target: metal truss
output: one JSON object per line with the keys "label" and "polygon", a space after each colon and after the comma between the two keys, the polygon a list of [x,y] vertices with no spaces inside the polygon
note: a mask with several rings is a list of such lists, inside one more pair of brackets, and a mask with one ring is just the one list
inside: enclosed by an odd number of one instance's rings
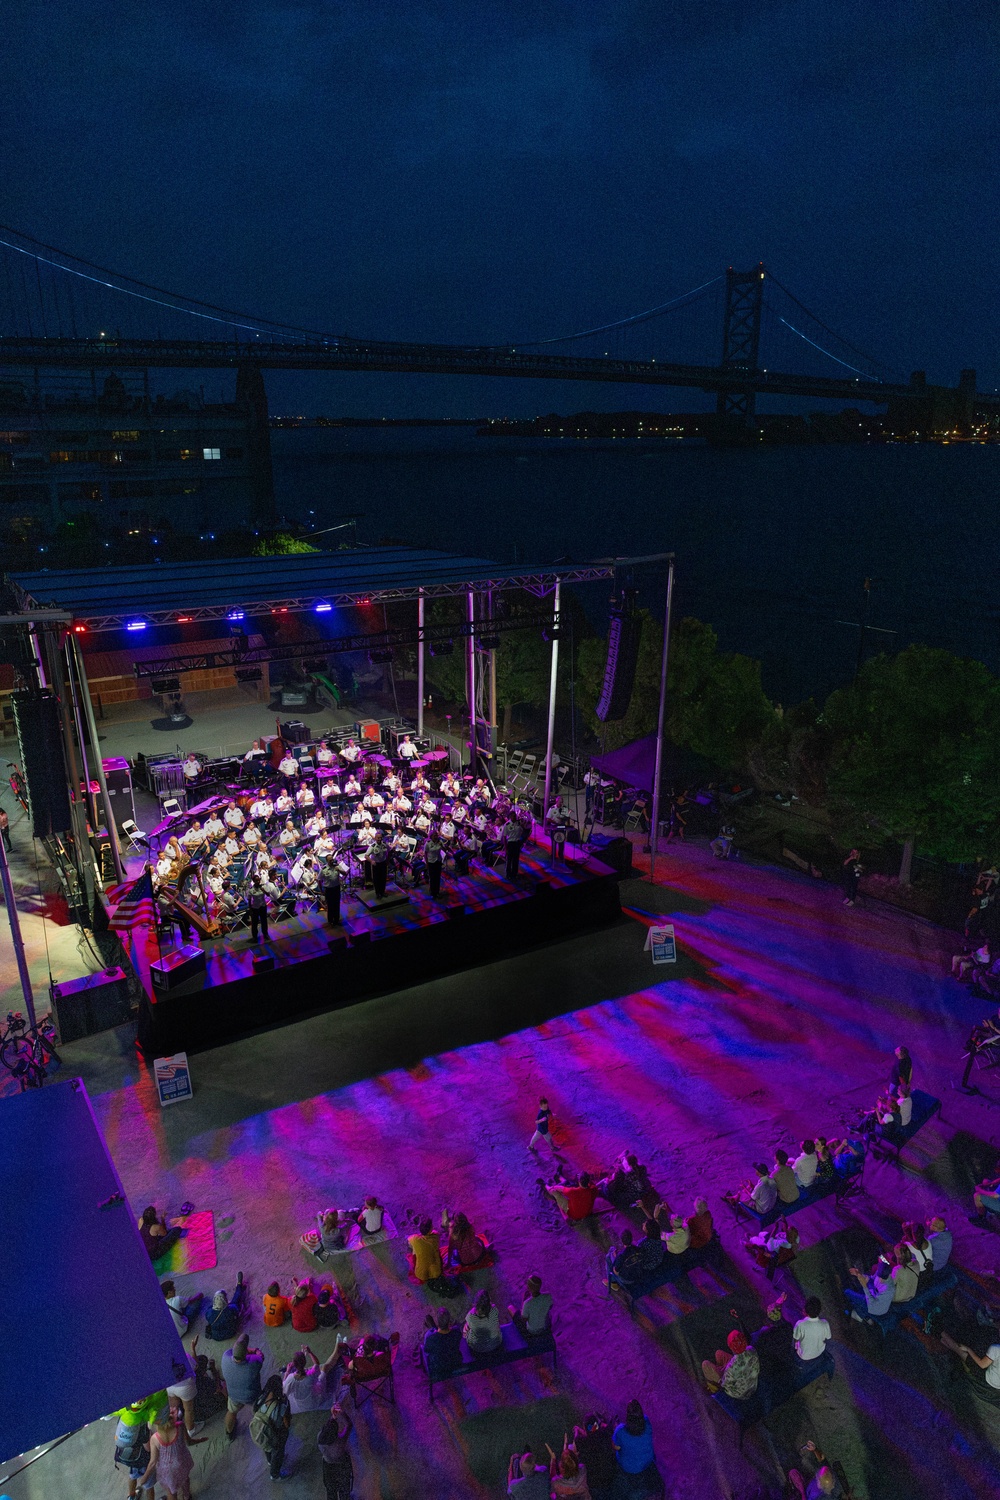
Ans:
{"label": "metal truss", "polygon": [[238,644],[223,650],[179,652],[155,660],[135,663],[133,669],[137,679],[174,675],[179,673],[229,667],[238,669],[273,661],[294,661],[359,651],[387,650],[418,643],[421,638],[428,644],[472,637],[488,637],[508,632],[544,628],[559,628],[560,613],[550,611],[524,616],[427,624],[420,630],[416,626],[373,633],[334,637],[322,640],[252,648]]}

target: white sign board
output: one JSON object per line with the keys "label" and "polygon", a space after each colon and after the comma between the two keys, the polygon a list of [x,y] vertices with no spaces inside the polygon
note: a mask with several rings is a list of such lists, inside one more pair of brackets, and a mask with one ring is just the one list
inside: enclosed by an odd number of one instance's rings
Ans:
{"label": "white sign board", "polygon": [[192,1087],[187,1056],[184,1051],[170,1057],[154,1059],[154,1075],[161,1107],[192,1098]]}
{"label": "white sign board", "polygon": [[674,929],[673,925],[661,925],[648,928],[644,951],[652,952],[652,959],[654,964],[672,963],[676,961],[676,947]]}

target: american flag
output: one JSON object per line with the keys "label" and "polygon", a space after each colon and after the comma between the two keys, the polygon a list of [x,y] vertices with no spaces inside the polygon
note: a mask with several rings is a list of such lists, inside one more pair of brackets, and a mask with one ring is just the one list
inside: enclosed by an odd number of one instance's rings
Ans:
{"label": "american flag", "polygon": [[149,867],[147,864],[138,879],[128,885],[111,888],[107,893],[110,899],[115,899],[114,893],[120,892],[116,908],[110,919],[110,928],[117,931],[129,931],[152,922],[154,915],[154,897]]}

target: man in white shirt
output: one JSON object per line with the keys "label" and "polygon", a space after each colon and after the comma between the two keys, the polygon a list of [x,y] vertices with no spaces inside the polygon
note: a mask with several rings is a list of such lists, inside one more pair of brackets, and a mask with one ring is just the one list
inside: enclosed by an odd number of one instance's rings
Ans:
{"label": "man in white shirt", "polygon": [[349,739],[348,743],[341,751],[342,757],[352,765],[356,763],[362,756],[362,752],[356,743],[354,739]]}
{"label": "man in white shirt", "polygon": [[316,752],[316,761],[318,765],[325,766],[333,764],[334,756],[326,741],[323,741]]}
{"label": "man in white shirt", "polygon": [[245,817],[241,808],[235,802],[230,801],[225,810],[224,820],[228,828],[236,830],[241,830],[245,824]]}
{"label": "man in white shirt", "polygon": [[767,1215],[777,1204],[777,1188],[765,1163],[756,1163],[755,1168],[757,1179],[751,1190],[749,1183],[745,1185],[738,1194],[725,1195],[729,1201],[747,1201],[760,1215]]}
{"label": "man in white shirt", "polygon": [[207,837],[214,842],[222,838],[225,833],[225,825],[216,811],[212,811],[204,826],[204,831]]}
{"label": "man in white shirt", "polygon": [[331,777],[323,780],[320,785],[321,795],[321,801],[326,802],[333,798],[339,798],[341,795],[340,787],[336,779]]}
{"label": "man in white shirt", "polygon": [[390,794],[395,794],[401,789],[402,783],[400,778],[394,770],[390,770],[383,780],[382,785]]}
{"label": "man in white shirt", "polygon": [[250,818],[266,820],[272,816],[274,811],[273,803],[269,799],[266,794],[262,792],[255,800],[250,807]]}
{"label": "man in white shirt", "polygon": [[528,1338],[541,1335],[547,1332],[551,1323],[552,1295],[541,1291],[542,1283],[541,1278],[533,1274],[527,1281],[524,1299],[519,1311],[512,1305],[508,1307],[509,1316],[523,1337]]}
{"label": "man in white shirt", "polygon": [[309,812],[315,807],[315,796],[311,788],[308,784],[302,784],[299,788],[296,794],[296,803],[299,809],[304,812]]}
{"label": "man in white shirt", "polygon": [[396,814],[405,815],[412,811],[412,803],[400,789],[393,798],[391,806]]}
{"label": "man in white shirt", "polygon": [[818,1158],[815,1148],[815,1142],[811,1139],[804,1139],[801,1144],[801,1153],[791,1164],[799,1188],[804,1190],[812,1186],[817,1174],[818,1166]]}
{"label": "man in white shirt", "polygon": [[380,811],[384,805],[384,798],[373,787],[365,794],[361,804],[371,812]]}
{"label": "man in white shirt", "polygon": [[351,797],[360,797],[362,790],[361,785],[353,771],[349,775],[344,788],[344,795]]}
{"label": "man in white shirt", "polygon": [[201,763],[194,753],[190,752],[183,762],[182,767],[184,778],[187,783],[191,783],[197,779],[201,773]]}
{"label": "man in white shirt", "polygon": [[898,1087],[897,1104],[900,1116],[900,1125],[904,1127],[909,1126],[912,1119],[912,1099],[908,1085],[901,1082]]}
{"label": "man in white shirt", "polygon": [[294,810],[295,804],[287,789],[283,789],[279,794],[274,803],[274,809],[277,814],[285,817]]}
{"label": "man in white shirt", "polygon": [[279,835],[279,844],[284,848],[291,848],[298,844],[300,836],[298,830],[289,818],[284,827]]}
{"label": "man in white shirt", "polygon": [[194,853],[205,844],[205,834],[200,822],[197,818],[192,825],[182,837],[180,841],[190,853]]}
{"label": "man in white shirt", "polygon": [[399,748],[398,753],[402,760],[410,761],[418,756],[418,748],[412,742],[408,734],[404,736]]}
{"label": "man in white shirt", "polygon": [[820,1316],[821,1310],[820,1298],[812,1296],[807,1299],[805,1305],[805,1316],[793,1326],[793,1341],[797,1356],[805,1364],[821,1359],[832,1336],[832,1332],[828,1321]]}
{"label": "man in white shirt", "polygon": [[254,849],[258,847],[262,841],[260,833],[253,822],[250,822],[244,831],[243,840],[246,847],[250,849]]}
{"label": "man in white shirt", "polygon": [[235,830],[231,829],[227,834],[223,847],[227,855],[232,859],[239,855],[241,846]]}
{"label": "man in white shirt", "polygon": [[291,779],[298,775],[299,768],[298,763],[290,751],[286,751],[279,763],[278,769],[281,774],[287,778]]}

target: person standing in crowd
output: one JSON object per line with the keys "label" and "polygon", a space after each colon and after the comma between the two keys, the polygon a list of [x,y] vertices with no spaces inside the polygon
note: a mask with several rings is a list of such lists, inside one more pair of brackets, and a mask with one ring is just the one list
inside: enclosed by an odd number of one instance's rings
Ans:
{"label": "person standing in crowd", "polygon": [[237,1283],[231,1300],[224,1289],[220,1289],[214,1294],[212,1306],[206,1314],[206,1336],[216,1341],[226,1342],[236,1334],[245,1304],[245,1290],[243,1272],[237,1274]]}
{"label": "person standing in crowd", "polygon": [[616,1478],[615,1494],[625,1500],[639,1500],[663,1494],[663,1479],[656,1464],[651,1424],[638,1400],[632,1400],[627,1404],[625,1421],[615,1428],[613,1438],[619,1472]]}
{"label": "person standing in crowd", "polygon": [[613,1489],[618,1468],[611,1426],[604,1417],[596,1413],[590,1413],[585,1419],[583,1426],[575,1427],[573,1445],[581,1463],[585,1468],[591,1500],[612,1500]]}
{"label": "person standing in crowd", "polygon": [[546,1144],[555,1155],[555,1149],[552,1137],[551,1126],[554,1117],[546,1098],[542,1096],[539,1100],[534,1132],[528,1144],[528,1149],[534,1152],[539,1145]]}
{"label": "person standing in crowd", "polygon": [[905,1084],[908,1091],[912,1088],[912,1074],[913,1068],[911,1056],[906,1046],[900,1045],[895,1049],[894,1060],[890,1074],[890,1083],[893,1091],[897,1094],[901,1084]]}
{"label": "person standing in crowd", "polygon": [[505,847],[505,877],[509,882],[517,878],[519,871],[519,863],[525,838],[525,829],[512,810],[503,828],[501,836]]}
{"label": "person standing in crowd", "polygon": [[385,843],[383,830],[379,828],[374,831],[374,838],[368,850],[368,861],[372,876],[375,898],[379,901],[385,897],[388,870],[388,850]]}
{"label": "person standing in crowd", "polygon": [[353,1429],[353,1424],[350,1418],[339,1404],[334,1404],[330,1410],[330,1418],[319,1432],[318,1445],[323,1463],[322,1473],[326,1496],[326,1500],[351,1500],[354,1477],[352,1460],[347,1445]]}
{"label": "person standing in crowd", "polygon": [[423,848],[423,857],[428,876],[429,892],[432,899],[437,900],[440,892],[442,873],[442,846],[436,828],[432,825],[429,829]]}
{"label": "person standing in crowd", "polygon": [[258,944],[261,933],[265,942],[269,938],[268,927],[267,898],[261,886],[260,878],[255,875],[252,880],[251,889],[248,900],[251,929],[251,944]]}
{"label": "person standing in crowd", "polygon": [[842,871],[841,880],[844,893],[844,905],[854,907],[857,898],[859,883],[863,868],[860,862],[860,850],[852,849],[842,864]]}
{"label": "person standing in crowd", "polygon": [[124,1464],[129,1472],[129,1500],[134,1500],[140,1487],[147,1492],[154,1491],[155,1477],[146,1478],[150,1443],[150,1426],[162,1413],[169,1410],[169,1401],[166,1391],[162,1390],[153,1395],[119,1410],[116,1414],[118,1419],[115,1438],[115,1465]]}
{"label": "person standing in crowd", "polygon": [[282,1377],[276,1374],[269,1377],[254,1406],[254,1413],[251,1423],[251,1434],[267,1458],[271,1478],[277,1480],[287,1477],[282,1468],[291,1420],[291,1406],[282,1389]]}
{"label": "person standing in crowd", "polygon": [[262,1350],[249,1348],[249,1334],[243,1333],[232,1347],[223,1353],[221,1365],[228,1399],[225,1427],[227,1438],[231,1441],[235,1439],[237,1432],[237,1413],[245,1407],[254,1405],[261,1393],[261,1374],[263,1362]]}
{"label": "person standing in crowd", "polygon": [[335,859],[331,855],[324,863],[321,874],[321,889],[326,908],[328,925],[339,925],[341,920],[341,875]]}
{"label": "person standing in crowd", "polygon": [[205,1438],[189,1437],[182,1422],[177,1422],[169,1410],[160,1415],[154,1425],[150,1440],[150,1454],[148,1466],[139,1483],[144,1489],[155,1474],[157,1485],[163,1485],[169,1500],[190,1500],[190,1475],[193,1469],[193,1462],[189,1449],[191,1445],[207,1442]]}

